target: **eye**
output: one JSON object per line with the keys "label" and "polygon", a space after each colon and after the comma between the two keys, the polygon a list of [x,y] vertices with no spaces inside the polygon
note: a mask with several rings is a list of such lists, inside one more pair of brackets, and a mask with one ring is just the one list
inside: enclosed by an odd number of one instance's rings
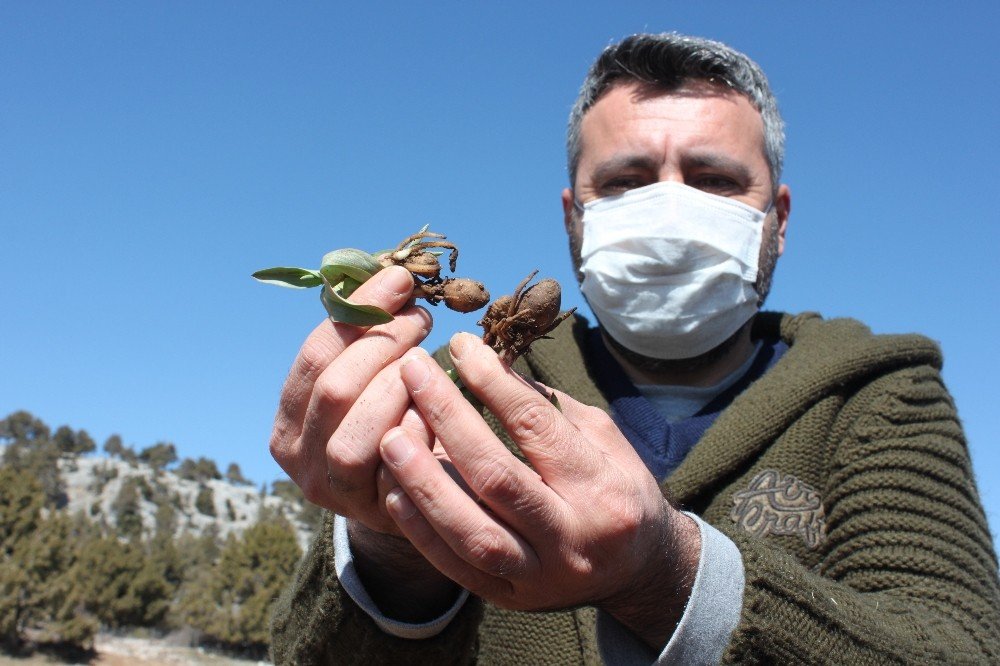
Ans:
{"label": "eye", "polygon": [[730,177],[722,175],[712,174],[697,175],[686,184],[692,187],[706,192],[723,195],[730,195],[742,191],[742,187],[737,181]]}
{"label": "eye", "polygon": [[648,184],[647,180],[639,176],[633,175],[623,175],[614,177],[604,182],[600,188],[600,194],[602,197],[607,196],[611,196],[642,187]]}

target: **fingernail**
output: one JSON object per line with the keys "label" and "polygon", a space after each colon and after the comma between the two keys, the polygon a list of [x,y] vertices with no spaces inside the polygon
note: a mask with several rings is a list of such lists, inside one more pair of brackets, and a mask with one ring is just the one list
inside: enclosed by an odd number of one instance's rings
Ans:
{"label": "fingernail", "polygon": [[408,318],[412,318],[413,322],[417,324],[425,335],[429,334],[433,324],[433,319],[430,313],[425,308],[418,306],[416,306],[411,309],[413,310],[405,315]]}
{"label": "fingernail", "polygon": [[427,364],[428,357],[411,353],[403,358],[400,371],[402,379],[409,389],[417,393],[424,388],[428,381],[430,376],[430,370]]}
{"label": "fingernail", "polygon": [[382,487],[394,488],[398,486],[398,484],[389,468],[384,464],[380,464],[377,471],[377,483]]}
{"label": "fingernail", "polygon": [[387,508],[400,519],[405,520],[410,518],[417,513],[417,508],[401,488],[396,488],[387,493],[386,500]]}
{"label": "fingernail", "polygon": [[411,273],[400,267],[390,267],[379,272],[380,278],[378,284],[379,290],[385,293],[396,296],[401,296],[409,293],[413,286],[413,279]]}
{"label": "fingernail", "polygon": [[414,452],[414,446],[404,431],[399,430],[389,432],[381,444],[381,450],[383,458],[386,462],[396,467],[400,467],[410,459]]}
{"label": "fingernail", "polygon": [[478,338],[468,333],[458,333],[451,337],[449,345],[449,352],[456,365],[459,364],[467,352],[471,349],[471,344]]}

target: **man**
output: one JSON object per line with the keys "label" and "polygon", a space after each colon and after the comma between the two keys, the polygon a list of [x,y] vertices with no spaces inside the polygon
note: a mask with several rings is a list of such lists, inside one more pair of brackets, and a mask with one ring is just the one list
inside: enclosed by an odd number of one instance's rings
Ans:
{"label": "man", "polygon": [[324,322],[306,340],[283,392],[270,449],[310,500],[337,513],[318,537],[274,616],[273,651],[278,663],[610,663],[815,662],[990,662],[1000,658],[997,565],[952,401],[940,383],[938,349],[919,336],[873,336],[860,323],[758,312],[784,244],[792,197],[780,179],[783,150],[782,124],[765,78],[752,61],[720,43],[675,35],[639,35],[607,49],[592,68],[571,116],[568,145],[571,186],[561,195],[572,256],[599,329],[578,318],[567,322],[514,368],[557,392],[559,410],[472,335],[458,334],[437,360],[453,366],[489,410],[484,420],[419,345],[431,325],[428,313],[409,303],[411,280],[403,270],[385,269],[353,297],[396,313],[394,322],[365,331]]}

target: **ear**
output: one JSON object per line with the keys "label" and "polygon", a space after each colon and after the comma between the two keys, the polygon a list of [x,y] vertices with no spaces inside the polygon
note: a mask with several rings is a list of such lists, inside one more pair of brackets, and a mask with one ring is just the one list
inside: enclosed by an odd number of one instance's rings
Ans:
{"label": "ear", "polygon": [[564,226],[567,233],[572,234],[575,230],[574,201],[574,196],[573,191],[569,188],[564,188],[561,194],[562,205],[564,213]]}
{"label": "ear", "polygon": [[780,185],[776,194],[774,206],[777,218],[778,232],[778,254],[780,257],[784,250],[785,246],[787,227],[791,209],[791,200],[790,189],[787,184]]}

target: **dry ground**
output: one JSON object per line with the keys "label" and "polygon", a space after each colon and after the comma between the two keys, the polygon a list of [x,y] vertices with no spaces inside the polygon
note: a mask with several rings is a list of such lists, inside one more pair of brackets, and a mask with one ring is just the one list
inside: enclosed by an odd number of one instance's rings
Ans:
{"label": "dry ground", "polygon": [[[87,663],[93,666],[240,666],[263,665],[267,663],[221,656],[196,648],[171,645],[165,640],[98,635],[95,646],[99,656]],[[42,655],[37,655],[25,658],[18,658],[0,655],[0,666],[48,666],[69,663]]]}

